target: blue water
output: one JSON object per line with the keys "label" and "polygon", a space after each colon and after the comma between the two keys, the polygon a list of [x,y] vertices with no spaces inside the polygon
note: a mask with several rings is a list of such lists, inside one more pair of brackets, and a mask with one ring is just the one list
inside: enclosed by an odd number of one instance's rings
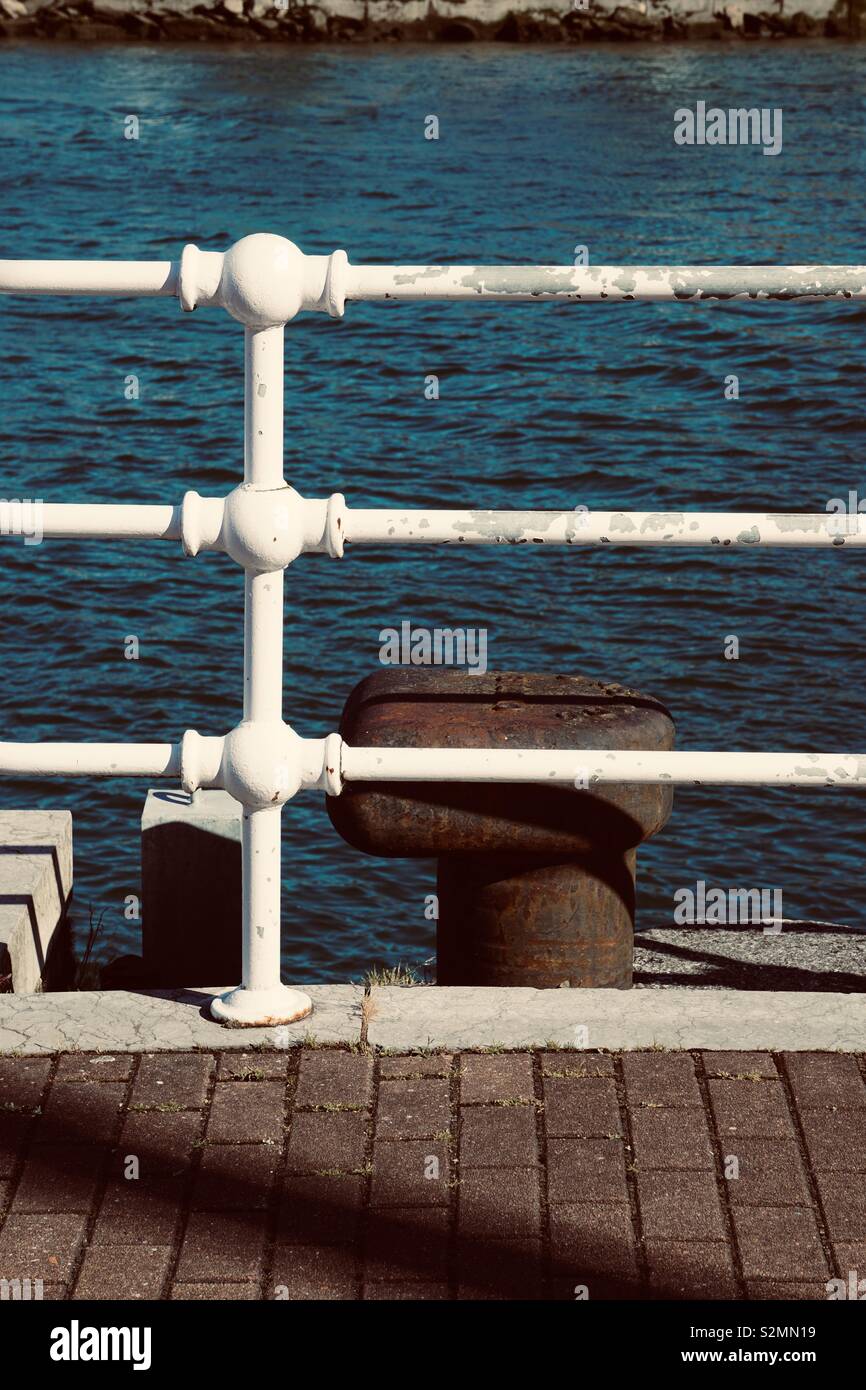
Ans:
{"label": "blue water", "polygon": [[[585,243],[593,263],[866,261],[863,49],[845,44],[521,49],[501,46],[335,49],[4,46],[0,49],[3,256],[175,258],[186,240],[217,250],[250,231],[280,231],[312,253],[345,247],[353,261],[568,263]],[[341,324],[310,315],[288,329],[286,477],[304,493],[368,505],[824,510],[827,498],[865,491],[863,389],[866,378],[866,308],[856,305],[351,306]],[[659,696],[676,716],[679,748],[864,750],[865,553],[532,549],[354,550],[341,562],[305,556],[287,574],[285,717],[305,736],[333,730],[350,687],[377,667],[378,631],[407,619],[423,625],[487,627],[491,668],[578,672],[625,682]],[[187,488],[218,494],[235,485],[242,471],[242,331],[220,311],[183,315],[173,301],[15,299],[0,304],[0,497],[176,503]],[[185,728],[224,733],[241,716],[242,574],[222,555],[186,560],[172,543],[53,542],[31,547],[2,542],[1,738],[175,741]],[[783,889],[785,915],[865,924],[866,797],[840,789],[681,790],[668,829],[640,855],[639,923],[671,923],[674,890],[696,882]],[[284,944],[287,975],[299,980],[356,978],[371,962],[422,961],[434,948],[423,897],[435,887],[433,864],[362,858],[335,837],[319,796],[303,794],[284,811]],[[75,927],[105,911],[103,959],[138,946],[122,904],[139,886],[140,781],[4,781],[0,806],[68,806],[75,816]],[[784,151],[773,159],[750,147],[677,148],[672,139],[674,109],[700,101],[784,108]],[[125,115],[140,116],[141,139],[123,139]],[[424,117],[439,115],[440,141],[424,140]],[[424,376],[440,376],[441,399],[424,399]],[[740,661],[723,659],[726,635],[739,635]],[[141,660],[124,660],[126,635],[139,635]],[[124,378],[140,377],[140,400],[124,400]],[[725,401],[723,381],[737,373],[741,399]]]}

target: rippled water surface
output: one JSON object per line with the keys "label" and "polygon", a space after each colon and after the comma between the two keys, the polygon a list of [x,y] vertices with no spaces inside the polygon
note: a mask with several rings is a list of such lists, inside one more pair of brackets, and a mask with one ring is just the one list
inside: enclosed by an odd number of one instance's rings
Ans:
{"label": "rippled water surface", "polygon": [[[839,44],[722,47],[262,49],[18,46],[0,48],[3,255],[174,259],[186,241],[217,249],[252,231],[280,231],[314,253],[345,247],[353,261],[568,263],[582,243],[594,262],[866,262],[863,48]],[[286,333],[286,477],[308,496],[342,490],[354,505],[824,510],[827,498],[865,491],[866,308],[860,305],[351,306],[342,322],[307,315]],[[486,627],[491,668],[579,672],[639,686],[669,704],[682,748],[862,750],[865,742],[866,551],[354,550],[341,562],[306,556],[287,573],[286,717],[305,736],[332,730],[349,689],[378,666],[379,629],[401,623]],[[177,502],[186,488],[224,493],[242,473],[242,332],[220,311],[183,315],[172,301],[11,299],[0,305],[0,497]],[[2,739],[175,740],[185,728],[223,733],[241,714],[242,574],[222,555],[186,560],[173,543],[52,542],[33,548],[5,540],[0,571]],[[674,889],[696,883],[783,888],[785,915],[865,924],[866,796],[840,789],[679,791],[668,829],[640,855],[639,922],[670,923]],[[336,839],[319,796],[304,795],[284,812],[284,950],[292,978],[346,980],[376,961],[422,961],[434,948],[423,896],[434,889],[433,864],[365,859]],[[105,908],[106,955],[138,947],[122,901],[139,890],[140,782],[33,781],[0,786],[2,806],[69,806],[75,815],[76,925]],[[754,148],[678,148],[671,139],[675,108],[707,104],[783,107],[784,149],[775,159]],[[141,117],[140,140],[122,138],[127,114]],[[424,116],[440,117],[439,142],[424,140]],[[139,635],[141,660],[124,660],[126,635]],[[425,400],[424,376],[440,376],[440,400]],[[740,661],[723,659],[727,635],[740,637]],[[723,399],[728,374],[740,377],[740,400]],[[140,400],[123,399],[127,375],[139,376]]]}

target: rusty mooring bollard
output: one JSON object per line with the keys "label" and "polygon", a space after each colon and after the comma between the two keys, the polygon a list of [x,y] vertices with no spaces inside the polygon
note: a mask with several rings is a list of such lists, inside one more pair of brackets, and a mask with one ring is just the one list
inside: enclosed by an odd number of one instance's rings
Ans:
{"label": "rusty mooring bollard", "polygon": [[[340,798],[328,798],[329,815],[336,829],[355,848],[384,857],[438,857],[437,981],[442,985],[630,987],[632,980],[636,847],[664,827],[672,808],[673,788],[657,785],[582,785],[582,771],[575,765],[575,788],[529,784],[409,783],[347,784]],[[361,746],[632,749],[667,750],[673,746],[675,724],[657,700],[623,687],[574,676],[509,673],[476,675],[454,670],[421,671],[402,668],[384,671],[362,681],[349,695],[339,730],[348,743]]]}

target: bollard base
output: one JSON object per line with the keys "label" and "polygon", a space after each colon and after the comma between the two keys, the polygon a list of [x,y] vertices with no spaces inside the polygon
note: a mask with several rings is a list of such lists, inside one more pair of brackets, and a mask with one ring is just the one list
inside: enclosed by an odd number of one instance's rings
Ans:
{"label": "bollard base", "polygon": [[457,854],[440,856],[438,869],[437,983],[441,985],[550,988],[565,986],[577,988],[628,989],[632,986],[636,852],[629,849],[562,861],[515,854]]}
{"label": "bollard base", "polygon": [[312,1013],[313,1005],[309,995],[281,984],[271,989],[257,990],[240,986],[213,1000],[210,1008],[211,1016],[228,1027],[269,1027],[289,1024],[300,1021]]}

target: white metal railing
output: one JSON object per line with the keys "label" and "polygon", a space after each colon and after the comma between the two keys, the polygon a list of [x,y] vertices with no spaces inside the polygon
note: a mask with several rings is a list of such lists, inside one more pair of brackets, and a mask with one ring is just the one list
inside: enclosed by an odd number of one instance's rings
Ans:
{"label": "white metal railing", "polygon": [[20,294],[108,294],[177,297],[184,309],[219,305],[245,326],[245,479],[223,499],[188,492],[177,505],[43,505],[40,530],[44,536],[179,540],[187,556],[211,549],[229,554],[245,571],[244,710],[242,722],[224,735],[204,736],[188,730],[177,744],[0,743],[0,775],[84,775],[179,779],[184,789],[224,788],[243,805],[243,983],[212,1003],[213,1016],[231,1024],[264,1025],[294,1021],[311,1013],[311,999],[280,980],[280,819],[282,806],[304,787],[339,795],[344,781],[447,781],[595,783],[866,785],[866,754],[800,753],[492,750],[350,747],[335,732],[322,739],[302,739],[282,718],[284,569],[305,551],[341,556],[345,544],[487,544],[775,546],[866,546],[866,516],[800,514],[532,511],[354,509],[338,494],[319,500],[303,499],[283,478],[283,326],[305,309],[342,317],[346,300],[392,302],[434,299],[520,301],[866,300],[866,266],[572,267],[352,266],[343,251],[308,257],[282,236],[247,236],[223,254],[187,246],[177,262],[0,261],[0,292]]}

